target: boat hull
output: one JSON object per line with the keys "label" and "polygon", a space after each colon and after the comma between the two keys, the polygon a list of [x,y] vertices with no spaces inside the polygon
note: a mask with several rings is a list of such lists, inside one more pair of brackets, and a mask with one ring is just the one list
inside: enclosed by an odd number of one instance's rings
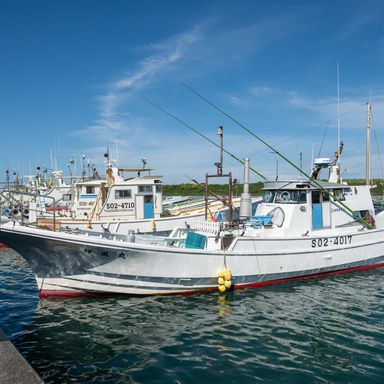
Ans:
{"label": "boat hull", "polygon": [[[363,231],[327,239],[329,244],[337,239],[352,237],[350,244],[334,244],[330,246],[313,247],[313,244],[324,244],[324,237],[314,237],[290,239],[270,239],[238,238],[227,251],[211,251],[160,246],[155,240],[152,244],[137,244],[116,239],[95,238],[90,236],[74,235],[18,226],[10,227],[2,226],[0,230],[0,241],[13,248],[25,258],[35,275],[40,295],[44,297],[53,295],[68,296],[99,293],[115,293],[135,295],[180,294],[187,294],[199,291],[217,290],[217,274],[226,266],[231,270],[233,288],[255,287],[298,279],[325,276],[332,273],[343,273],[384,266],[384,230]],[[244,245],[253,241],[253,247]],[[254,251],[239,251],[243,248]]]}

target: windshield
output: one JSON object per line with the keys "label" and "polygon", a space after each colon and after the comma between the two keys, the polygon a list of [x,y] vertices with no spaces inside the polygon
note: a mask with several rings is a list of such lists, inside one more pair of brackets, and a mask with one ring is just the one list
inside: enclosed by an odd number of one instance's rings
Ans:
{"label": "windshield", "polygon": [[276,192],[275,191],[271,191],[267,190],[265,192],[264,190],[263,201],[265,203],[273,203],[275,196]]}
{"label": "windshield", "polygon": [[283,191],[278,191],[276,192],[275,203],[306,203],[306,191],[290,190],[281,190]]}

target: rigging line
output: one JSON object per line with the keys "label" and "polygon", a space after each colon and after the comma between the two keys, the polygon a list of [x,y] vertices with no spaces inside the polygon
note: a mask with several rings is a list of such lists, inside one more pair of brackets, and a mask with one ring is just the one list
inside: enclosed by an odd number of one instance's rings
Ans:
{"label": "rigging line", "polygon": [[[286,143],[296,138],[306,134],[318,128],[318,125],[307,130],[297,134],[282,141],[278,143],[274,144],[272,144],[276,147]],[[267,151],[267,149],[264,149],[257,152],[259,154],[262,152]]]}
{"label": "rigging line", "polygon": [[331,197],[336,201],[345,209],[356,219],[362,224],[369,229],[372,229],[372,226],[366,221],[360,217],[356,215],[354,211],[345,204],[338,198],[333,194],[323,187],[317,180],[313,178],[304,171],[276,149],[245,126],[233,117],[227,113],[193,89],[186,84],[182,82],[181,85],[194,94],[203,100],[212,107],[218,111],[226,116],[236,124],[245,130],[262,143],[287,162],[302,174],[307,177],[310,181]]}
{"label": "rigging line", "polygon": [[330,120],[329,122],[328,120],[327,125],[324,132],[321,144],[319,149],[318,156],[319,157],[320,157],[321,151],[325,140],[326,134],[329,126]]}
{"label": "rigging line", "polygon": [[[179,118],[166,110],[147,98],[143,97],[142,98],[142,99],[174,119],[180,123],[193,131],[214,145],[219,148],[220,148],[220,146],[212,140],[191,126],[183,121]],[[244,165],[244,161],[234,155],[224,148],[223,147],[223,151],[234,159],[240,162],[240,163]],[[250,171],[251,170],[263,179],[265,180],[267,178],[252,167],[250,167]]]}
{"label": "rigging line", "polygon": [[[318,125],[314,127],[296,135],[283,141],[276,144],[274,144],[274,146],[278,146],[298,137],[312,131],[313,130],[318,128],[321,124],[319,123]],[[333,121],[332,119],[327,121],[327,125],[325,129],[325,131],[319,151],[318,156],[319,158],[321,153],[321,152],[325,139],[327,131],[330,125],[334,120]],[[341,118],[342,117],[346,116],[355,111],[360,109],[362,105],[361,106],[360,104],[355,107],[351,109],[350,110],[340,114]]]}

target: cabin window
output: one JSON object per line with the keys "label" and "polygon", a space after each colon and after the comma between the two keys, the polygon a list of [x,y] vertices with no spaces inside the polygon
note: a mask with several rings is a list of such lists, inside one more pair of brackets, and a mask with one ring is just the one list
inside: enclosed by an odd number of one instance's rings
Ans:
{"label": "cabin window", "polygon": [[115,199],[131,198],[132,194],[130,189],[125,189],[127,190],[115,190]]}
{"label": "cabin window", "polygon": [[281,191],[277,191],[276,194],[275,202],[277,203],[286,204],[298,203],[303,204],[301,203],[306,203],[306,191],[290,190],[285,190]]}
{"label": "cabin window", "polygon": [[355,211],[355,214],[356,216],[364,219],[365,218],[369,215],[370,215],[370,211],[368,210],[362,210],[358,211]]}
{"label": "cabin window", "polygon": [[334,195],[338,200],[343,201],[345,200],[345,197],[342,189],[334,189]]}
{"label": "cabin window", "polygon": [[312,204],[320,204],[321,202],[321,192],[319,191],[312,191]]}
{"label": "cabin window", "polygon": [[95,192],[95,187],[93,186],[86,186],[86,194],[94,194]]}
{"label": "cabin window", "polygon": [[144,196],[144,204],[151,203],[153,203],[153,196],[146,195],[148,196]]}
{"label": "cabin window", "polygon": [[156,193],[161,193],[162,191],[162,185],[156,185]]}
{"label": "cabin window", "polygon": [[275,195],[276,192],[274,191],[270,191],[266,190],[268,191],[264,191],[263,200],[264,203],[273,203]]}
{"label": "cabin window", "polygon": [[152,186],[150,185],[142,185],[140,186],[139,187],[139,193],[148,192],[152,192]]}
{"label": "cabin window", "polygon": [[71,201],[71,194],[63,194],[62,200],[65,201]]}
{"label": "cabin window", "polygon": [[330,201],[330,197],[328,193],[324,192],[322,194],[322,201],[324,202],[328,202]]}

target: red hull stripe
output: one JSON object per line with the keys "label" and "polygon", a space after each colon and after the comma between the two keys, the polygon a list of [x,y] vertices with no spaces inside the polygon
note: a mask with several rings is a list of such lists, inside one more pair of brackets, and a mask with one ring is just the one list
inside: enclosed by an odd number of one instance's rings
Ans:
{"label": "red hull stripe", "polygon": [[8,246],[0,243],[0,248],[8,248]]}
{"label": "red hull stripe", "polygon": [[326,277],[332,275],[346,274],[358,271],[362,271],[380,268],[384,267],[384,263],[378,263],[380,264],[369,265],[350,268],[335,271],[325,272],[321,273],[289,278],[272,280],[247,284],[240,285],[236,285],[234,289],[241,289],[249,287],[260,287],[273,284],[279,283],[283,283],[298,280],[304,280],[314,278],[319,278]]}
{"label": "red hull stripe", "polygon": [[[292,281],[326,277],[332,275],[345,274],[360,271],[375,269],[384,267],[384,263],[377,264],[356,267],[345,269],[302,276],[258,282],[245,284],[239,284],[234,286],[234,289],[243,289],[251,287],[261,287],[273,284],[283,283]],[[118,293],[81,291],[43,290],[40,293],[40,298],[59,297],[67,298],[108,295],[113,295]],[[161,293],[157,293],[154,295],[190,295],[199,292],[211,292],[217,290],[216,288],[205,288],[207,289],[181,291],[177,292]],[[143,296],[141,295],[130,295],[133,296]]]}

